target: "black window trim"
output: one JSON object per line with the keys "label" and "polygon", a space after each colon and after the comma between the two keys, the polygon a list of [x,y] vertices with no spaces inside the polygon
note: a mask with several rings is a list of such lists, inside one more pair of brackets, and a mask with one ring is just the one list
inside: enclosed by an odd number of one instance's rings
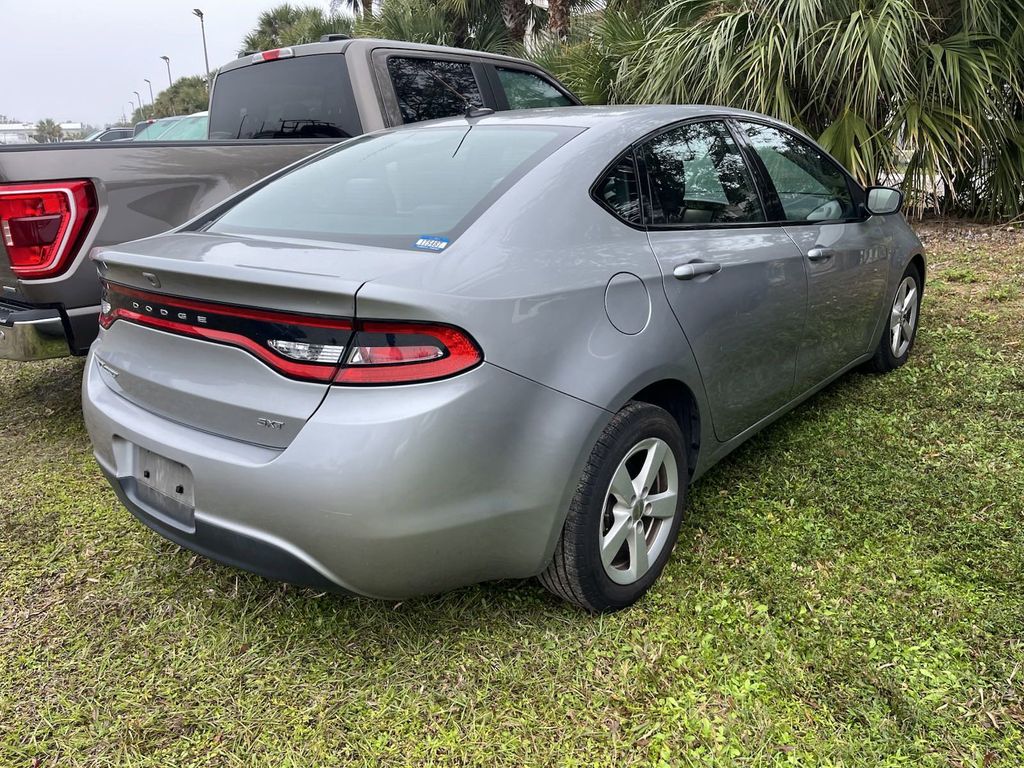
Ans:
{"label": "black window trim", "polygon": [[572,106],[581,106],[582,102],[559,82],[548,73],[539,68],[523,64],[500,61],[484,61],[484,66],[488,76],[491,80],[491,87],[494,97],[497,111],[511,111],[505,90],[498,74],[498,69],[521,72],[535,76],[551,86],[567,99]]}
{"label": "black window trim", "polygon": [[[609,163],[604,167],[590,187],[589,194],[592,200],[617,220],[633,229],[640,231],[647,231],[645,209],[644,203],[645,199],[641,181],[641,169],[637,159],[636,142],[621,152]],[[640,204],[640,222],[632,222],[622,216],[602,199],[598,192],[601,185],[608,175],[627,155],[631,157],[637,184],[637,192]]]}
{"label": "black window trim", "polygon": [[[804,226],[846,223],[862,223],[869,218],[865,205],[866,193],[864,189],[842,164],[813,140],[781,124],[761,118],[744,116],[730,116],[730,127],[740,144],[744,147],[751,163],[755,166],[774,209],[774,214],[778,219],[768,223],[775,224],[779,223],[789,226]],[[742,128],[740,123],[752,123],[765,126],[786,134],[819,153],[825,161],[834,167],[846,181],[847,189],[857,215],[841,219],[821,220],[786,220],[780,198],[766,166],[760,158]]]}
{"label": "black window trim", "polygon": [[722,124],[733,139],[750,175],[760,202],[765,220],[753,222],[726,222],[675,224],[654,224],[646,221],[647,201],[653,198],[650,188],[650,179],[642,151],[637,151],[636,155],[642,173],[641,194],[647,197],[640,203],[644,216],[646,230],[650,232],[665,231],[679,231],[721,229],[740,229],[759,228],[769,225],[769,211],[764,192],[760,186],[758,176],[750,166],[749,161],[729,124],[727,115],[712,114],[681,120],[653,131],[634,143],[632,147],[638,150],[655,138],[661,135],[685,126],[709,122],[717,122]]}
{"label": "black window trim", "polygon": [[392,58],[408,58],[450,62],[465,63],[470,65],[483,101],[483,106],[497,109],[497,102],[491,80],[486,71],[487,62],[480,58],[470,55],[444,53],[440,55],[434,51],[394,48],[375,49],[372,54],[373,68],[378,81],[378,99],[389,127],[416,124],[404,122],[388,64]]}
{"label": "black window trim", "polygon": [[[731,113],[712,113],[683,119],[658,127],[633,142],[604,167],[590,188],[590,197],[603,209],[622,223],[634,229],[647,232],[724,230],[849,223],[862,223],[870,217],[864,204],[866,191],[839,162],[815,142],[777,122],[755,116]],[[647,204],[650,194],[647,184],[647,171],[639,148],[657,136],[688,124],[723,121],[737,145],[750,172],[761,201],[766,220],[761,222],[726,222],[679,224],[652,224],[647,221]],[[739,122],[753,122],[786,132],[811,145],[839,169],[846,180],[856,207],[861,213],[861,217],[824,221],[791,221],[771,217],[781,215],[781,202],[764,165],[757,156],[739,126]],[[642,223],[638,224],[625,220],[603,202],[596,193],[598,186],[608,173],[629,152],[633,153],[634,165],[637,169]]]}

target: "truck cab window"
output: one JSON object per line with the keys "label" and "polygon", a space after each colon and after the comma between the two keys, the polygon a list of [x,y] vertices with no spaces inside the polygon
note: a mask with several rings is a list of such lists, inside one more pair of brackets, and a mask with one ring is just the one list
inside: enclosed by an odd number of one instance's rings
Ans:
{"label": "truck cab window", "polygon": [[497,67],[496,72],[506,96],[510,110],[549,107],[559,107],[572,106],[573,102],[564,94],[549,82],[536,74],[520,70]]}
{"label": "truck cab window", "polygon": [[483,106],[483,98],[471,66],[468,62],[395,56],[388,59],[387,66],[394,88],[403,122],[410,123],[453,116],[465,113],[469,106]]}

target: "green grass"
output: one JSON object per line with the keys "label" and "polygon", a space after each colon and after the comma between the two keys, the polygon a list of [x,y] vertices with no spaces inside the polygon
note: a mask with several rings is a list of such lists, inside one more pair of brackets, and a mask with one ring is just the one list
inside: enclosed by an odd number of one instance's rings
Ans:
{"label": "green grass", "polygon": [[948,282],[961,283],[976,283],[981,282],[981,278],[971,268],[951,268],[943,271],[941,276]]}
{"label": "green grass", "polygon": [[533,582],[490,584],[399,604],[342,598],[278,585],[195,557],[145,530],[120,507],[92,461],[77,402],[81,360],[0,366],[5,422],[0,446],[0,766],[50,766],[628,765],[847,766],[1021,766],[1024,761],[1024,308],[1019,292],[982,304],[976,298],[1021,284],[1024,237],[1002,233],[965,249],[956,232],[929,230],[933,271],[971,269],[979,282],[944,282],[942,292],[928,293],[912,363],[888,377],[850,375],[747,444],[697,484],[674,556],[658,586],[633,610],[592,618],[552,599]]}

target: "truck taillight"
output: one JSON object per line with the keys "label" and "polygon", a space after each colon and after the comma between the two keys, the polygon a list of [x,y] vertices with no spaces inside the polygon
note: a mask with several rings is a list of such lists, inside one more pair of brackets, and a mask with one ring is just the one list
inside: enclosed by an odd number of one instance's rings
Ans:
{"label": "truck taillight", "polygon": [[96,214],[97,207],[95,191],[90,181],[79,180],[48,183],[0,185],[0,236],[3,240],[13,272],[21,278],[34,279],[53,277],[64,271],[76,256]]}

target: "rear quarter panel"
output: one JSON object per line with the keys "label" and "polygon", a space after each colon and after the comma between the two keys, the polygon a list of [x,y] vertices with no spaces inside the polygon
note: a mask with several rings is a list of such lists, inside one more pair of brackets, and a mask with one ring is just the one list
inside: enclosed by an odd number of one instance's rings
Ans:
{"label": "rear quarter panel", "polygon": [[[704,388],[692,353],[668,305],[659,267],[645,233],[618,220],[590,197],[589,188],[628,140],[605,135],[593,140],[573,139],[515,185],[442,254],[423,253],[423,263],[365,283],[357,295],[357,316],[446,322],[465,328],[477,339],[488,362],[601,408],[602,426],[631,397],[650,384],[667,378],[683,382],[693,393],[702,410],[706,410]],[[611,324],[606,308],[606,288],[614,275],[633,275],[646,289],[649,317],[641,331],[627,335]],[[579,447],[588,453],[592,444]]]}

